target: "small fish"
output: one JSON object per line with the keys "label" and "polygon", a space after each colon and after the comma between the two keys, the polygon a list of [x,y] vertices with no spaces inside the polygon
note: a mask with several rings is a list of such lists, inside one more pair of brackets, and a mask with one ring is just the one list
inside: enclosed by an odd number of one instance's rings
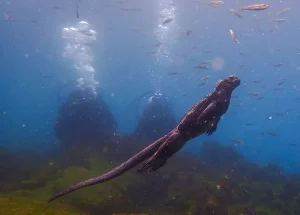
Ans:
{"label": "small fish", "polygon": [[285,13],[292,10],[290,9],[292,8],[287,8],[283,9],[276,14],[279,15]]}
{"label": "small fish", "polygon": [[241,11],[246,10],[250,10],[257,11],[264,10],[270,7],[266,4],[253,4],[251,5],[245,6],[240,8]]}
{"label": "small fish", "polygon": [[233,9],[229,9],[229,11],[236,15],[238,17],[242,19],[244,17],[242,15]]}
{"label": "small fish", "polygon": [[275,22],[281,23],[286,21],[286,19],[279,18],[272,21]]}
{"label": "small fish", "polygon": [[275,64],[272,66],[276,67],[280,67],[284,64],[280,63],[277,63],[279,64]]}
{"label": "small fish", "polygon": [[298,145],[295,143],[290,143],[289,146],[290,146],[294,147]]}
{"label": "small fish", "polygon": [[163,44],[160,42],[154,45],[152,46],[156,47],[159,47]]}
{"label": "small fish", "polygon": [[200,63],[200,64],[194,67],[195,68],[204,69],[208,69],[208,65],[205,63]]}
{"label": "small fish", "polygon": [[180,73],[177,72],[169,72],[168,75],[176,75]]}
{"label": "small fish", "polygon": [[274,132],[270,131],[266,131],[264,132],[272,136],[276,136],[278,135]]}
{"label": "small fish", "polygon": [[76,16],[78,19],[80,15],[79,14],[79,9],[77,4],[76,7]]}
{"label": "small fish", "polygon": [[204,82],[201,82],[203,83],[198,84],[198,86],[202,86],[208,83]]}
{"label": "small fish", "polygon": [[93,36],[93,34],[88,32],[84,32],[83,34],[87,36]]}
{"label": "small fish", "polygon": [[258,93],[254,92],[248,92],[248,95],[256,96],[260,95]]}
{"label": "small fish", "polygon": [[167,19],[162,23],[163,25],[171,22],[172,21],[174,20],[171,18],[169,18]]}
{"label": "small fish", "polygon": [[202,81],[209,79],[211,76],[207,75],[209,76],[206,76],[199,79]]}
{"label": "small fish", "polygon": [[192,30],[188,29],[190,30],[186,30],[185,32],[188,37],[192,32]]}
{"label": "small fish", "polygon": [[237,37],[234,32],[230,29],[229,30],[230,34],[233,41],[238,44],[239,42],[238,38]]}
{"label": "small fish", "polygon": [[261,100],[265,97],[262,96],[260,97],[258,97],[257,100]]}
{"label": "small fish", "polygon": [[204,3],[209,5],[213,7],[216,7],[221,5],[224,4],[224,1],[210,1],[208,2],[204,2]]}
{"label": "small fish", "polygon": [[281,86],[285,81],[285,79],[282,79],[281,81],[276,84],[279,86]]}
{"label": "small fish", "polygon": [[243,144],[244,142],[242,140],[238,139],[233,139],[231,138],[230,140],[238,144]]}

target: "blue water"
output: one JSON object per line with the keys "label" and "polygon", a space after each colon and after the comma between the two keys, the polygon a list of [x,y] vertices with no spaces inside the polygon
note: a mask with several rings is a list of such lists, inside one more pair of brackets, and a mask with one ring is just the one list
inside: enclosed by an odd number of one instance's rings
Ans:
{"label": "blue water", "polygon": [[[166,8],[175,7],[174,20],[169,25],[174,27],[165,40],[172,60],[163,64],[157,64],[157,55],[148,54],[156,50],[154,45],[160,42],[155,33],[159,18],[159,1],[151,1],[129,0],[122,4],[111,1],[31,1],[27,0],[21,1],[0,1],[0,11],[10,16],[12,20],[3,20],[0,24],[0,56],[1,68],[0,91],[1,98],[0,143],[13,149],[21,148],[46,149],[55,146],[56,138],[53,130],[57,113],[61,103],[57,98],[61,84],[77,80],[78,76],[71,61],[65,59],[62,55],[65,44],[61,34],[64,27],[75,26],[80,20],[87,21],[97,32],[98,36],[92,47],[94,60],[95,78],[99,83],[97,91],[109,105],[117,121],[120,135],[133,132],[136,124],[134,109],[130,106],[133,100],[145,92],[159,90],[169,97],[178,120],[196,102],[214,89],[215,82],[231,74],[237,74],[241,79],[242,85],[233,92],[238,97],[232,99],[230,108],[221,121],[215,134],[209,137],[202,136],[192,141],[182,149],[199,153],[199,140],[217,140],[224,144],[236,144],[230,139],[240,139],[244,143],[235,147],[248,159],[263,165],[271,162],[278,164],[288,173],[300,171],[299,115],[300,101],[296,99],[299,95],[300,86],[299,77],[299,55],[297,55],[298,41],[300,34],[299,2],[295,0],[254,2],[249,0],[241,1],[228,1],[216,8],[192,1],[178,0]],[[243,20],[229,12],[229,7],[239,11],[239,7],[255,3],[267,3],[270,7],[264,11],[242,11]],[[205,61],[214,59],[220,56],[224,61],[224,66],[218,72],[212,69],[200,70],[193,67]],[[230,37],[229,28],[234,31],[241,43],[235,44]],[[198,86],[201,77],[210,76],[206,85]],[[281,16],[276,13],[285,8],[293,9]],[[141,9],[137,11],[124,11],[120,7]],[[284,23],[273,22],[276,18],[286,18]],[[266,133],[262,135],[264,131],[276,132],[276,137]],[[185,33],[186,28],[193,30],[189,37]],[[76,18],[76,5],[78,5],[80,17]],[[252,96],[247,92],[256,92],[260,96]],[[167,72],[177,72],[180,74],[171,76]],[[283,79],[286,81],[280,86],[276,84]],[[283,116],[273,114],[282,112]],[[272,66],[281,63],[281,67]],[[252,83],[258,79],[261,83]],[[59,5],[59,10],[52,9]],[[248,70],[241,68],[244,64]],[[261,96],[265,97],[261,100],[257,100]],[[273,90],[278,87],[283,89]]]}

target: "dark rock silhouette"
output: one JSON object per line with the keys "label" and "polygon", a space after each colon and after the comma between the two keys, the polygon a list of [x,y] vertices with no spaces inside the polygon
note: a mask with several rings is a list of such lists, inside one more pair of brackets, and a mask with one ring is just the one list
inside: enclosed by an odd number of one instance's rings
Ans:
{"label": "dark rock silhouette", "polygon": [[114,118],[107,105],[99,95],[95,98],[91,95],[85,90],[78,89],[73,91],[68,97],[65,103],[61,107],[58,114],[56,123],[55,127],[55,131],[57,138],[61,143],[61,146],[66,147],[75,146],[76,144],[84,142],[87,143],[96,139],[103,138],[113,135],[116,131],[117,125]]}
{"label": "dark rock silhouette", "polygon": [[137,126],[135,131],[135,135],[140,138],[146,140],[150,142],[155,140],[167,133],[171,130],[176,126],[176,120],[170,104],[166,98],[162,94],[155,93],[155,95],[150,97],[146,106],[141,116],[138,120]]}

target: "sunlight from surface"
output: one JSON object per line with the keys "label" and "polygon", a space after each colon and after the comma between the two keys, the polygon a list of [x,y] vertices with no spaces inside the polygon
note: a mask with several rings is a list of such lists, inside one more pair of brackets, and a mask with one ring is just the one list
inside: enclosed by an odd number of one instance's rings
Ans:
{"label": "sunlight from surface", "polygon": [[68,59],[74,64],[74,68],[78,71],[79,77],[77,80],[78,82],[78,86],[84,89],[90,89],[94,96],[96,93],[96,89],[99,83],[94,79],[95,71],[92,65],[93,59],[93,54],[92,50],[91,45],[96,39],[97,34],[96,31],[92,30],[89,24],[84,21],[80,21],[77,25],[77,27],[64,28],[62,34],[62,38],[66,40],[66,44],[64,49],[63,56]]}

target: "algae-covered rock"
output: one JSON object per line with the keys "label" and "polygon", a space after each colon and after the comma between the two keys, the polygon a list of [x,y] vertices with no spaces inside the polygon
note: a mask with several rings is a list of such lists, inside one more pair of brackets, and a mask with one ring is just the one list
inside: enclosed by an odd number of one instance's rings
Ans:
{"label": "algae-covered rock", "polygon": [[258,214],[271,215],[280,215],[283,214],[279,211],[270,209],[270,208],[263,206],[258,206],[255,208],[255,212]]}
{"label": "algae-covered rock", "polygon": [[75,209],[68,205],[59,203],[54,205],[50,205],[43,201],[36,199],[23,197],[7,196],[0,195],[0,215],[81,215],[82,213],[76,211]]}
{"label": "algae-covered rock", "polygon": [[[279,214],[300,215],[300,176],[283,176],[278,169],[271,165],[265,168],[246,161],[230,148],[216,144],[209,146],[205,156],[198,157],[181,153],[172,157],[165,166],[156,172],[148,174],[137,174],[132,170],[113,180],[75,191],[48,204],[45,202],[55,193],[61,191],[73,184],[107,172],[132,155],[133,151],[139,151],[134,147],[127,151],[122,151],[124,159],[116,159],[116,153],[109,153],[116,146],[126,142],[122,141],[118,144],[105,146],[105,150],[100,149],[85,149],[78,151],[64,152],[62,159],[44,160],[39,163],[40,171],[28,171],[29,167],[22,167],[21,173],[29,173],[18,177],[12,181],[8,189],[1,189],[0,210],[0,215],[20,214],[29,215],[42,214],[46,215],[85,214],[93,215],[128,214],[169,215],[193,214],[209,215],[213,214],[230,215],[252,214],[261,215],[275,215]],[[217,151],[218,160],[213,159]],[[232,155],[236,159],[226,159]],[[14,175],[19,176],[16,168]],[[125,138],[129,143],[131,138]]]}
{"label": "algae-covered rock", "polygon": [[[129,184],[134,182],[134,178],[129,173],[121,177],[105,183],[89,187],[76,191],[55,201],[56,202],[64,202],[81,207],[88,208],[91,210],[98,207],[103,206],[103,207],[113,201],[118,200],[122,198],[122,193],[126,192],[126,189]],[[88,169],[83,167],[77,166],[70,166],[62,170],[61,171],[61,177],[53,181],[50,181],[46,187],[32,191],[33,192],[41,194],[44,193],[43,199],[46,200],[55,193],[60,191],[75,183],[94,177],[109,171],[109,170],[115,166],[102,157],[97,154],[94,157],[92,154],[88,160],[90,168]],[[44,194],[47,193],[47,196]]]}
{"label": "algae-covered rock", "polygon": [[[91,152],[87,160],[89,168],[81,166],[69,166],[66,168],[60,168],[59,173],[51,171],[46,171],[45,168],[52,168],[46,166],[40,173],[35,175],[35,177],[27,180],[23,180],[13,185],[11,191],[6,193],[7,196],[11,196],[19,202],[13,204],[20,205],[26,198],[26,202],[30,202],[33,204],[38,203],[51,208],[53,207],[52,214],[63,215],[59,210],[57,214],[54,209],[61,205],[73,205],[80,209],[87,208],[87,210],[92,210],[95,208],[106,205],[122,198],[122,193],[126,192],[127,185],[134,182],[134,179],[130,173],[114,180],[101,184],[79,190],[57,200],[48,204],[46,202],[53,194],[60,191],[73,184],[102,174],[108,171],[116,165],[110,162],[98,153],[92,154]],[[56,177],[52,176],[56,173]],[[15,208],[18,210],[19,206]],[[7,210],[3,209],[1,210],[5,211]],[[71,212],[66,214],[72,214]]]}

